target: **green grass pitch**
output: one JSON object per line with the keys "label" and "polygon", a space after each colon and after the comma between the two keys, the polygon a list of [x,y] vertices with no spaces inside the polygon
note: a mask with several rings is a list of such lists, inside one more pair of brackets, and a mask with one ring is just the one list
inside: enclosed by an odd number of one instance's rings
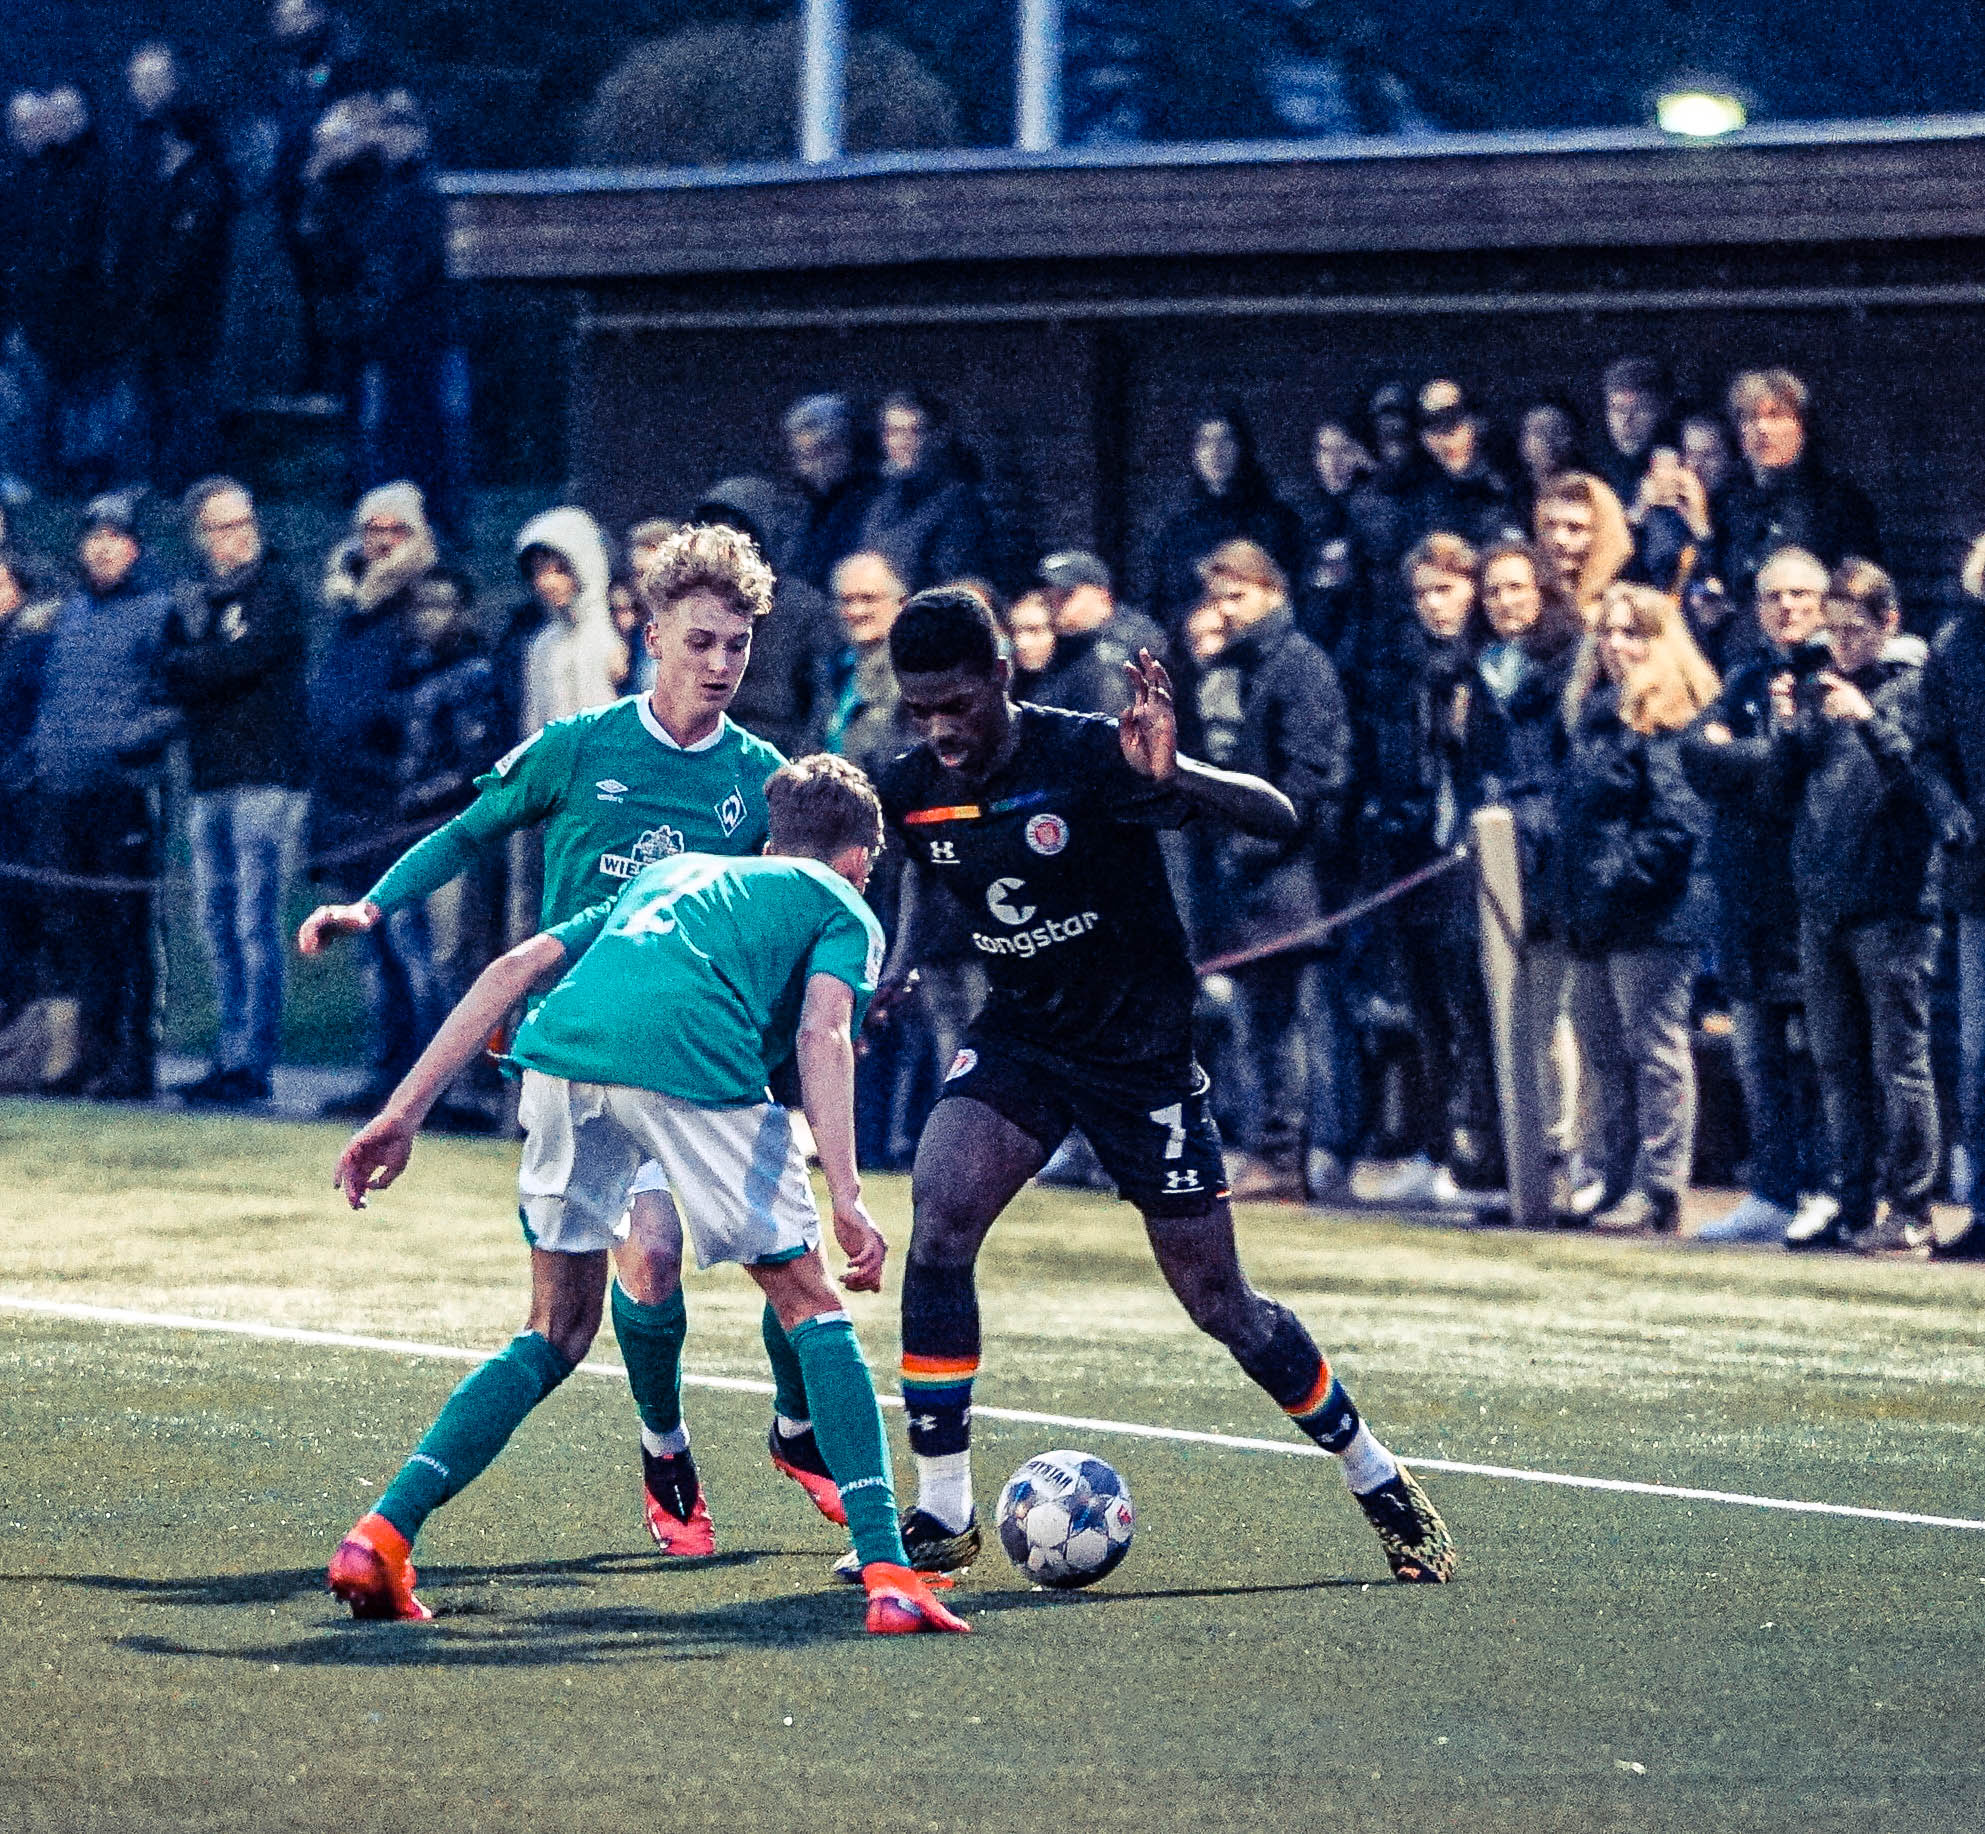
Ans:
{"label": "green grass pitch", "polygon": [[[1984,1824],[1985,1534],[1429,1473],[1463,1550],[1452,1587],[1397,1588],[1335,1473],[1323,1461],[982,1419],[977,1470],[982,1511],[1014,1464],[1057,1443],[1093,1448],[1126,1473],[1140,1516],[1130,1560],[1091,1594],[1033,1592],[992,1552],[955,1593],[972,1638],[865,1639],[857,1594],[827,1582],[838,1538],[764,1462],[760,1396],[698,1387],[688,1405],[719,1529],[716,1559],[672,1566],[653,1555],[638,1515],[631,1409],[619,1380],[575,1379],[538,1411],[485,1479],[433,1520],[418,1550],[433,1626],[353,1626],[321,1588],[323,1562],[463,1371],[446,1358],[0,1310],[0,1830],[304,1830],[1120,1830],[1973,1830]],[[1305,1315],[1388,1442],[1410,1455],[1975,1518],[1985,1516],[1985,1274],[1406,1225],[1260,1208],[1242,1213],[1243,1250],[1258,1280]],[[424,1142],[407,1182],[354,1218],[329,1190],[333,1130],[0,1103],[0,1295],[472,1347],[500,1344],[521,1318],[525,1271],[504,1144]],[[1283,1423],[1162,1293],[1127,1208],[1036,1191],[996,1230],[985,1267],[988,1405],[1279,1439]],[[733,1270],[688,1280],[695,1370],[762,1378],[753,1294]],[[885,1391],[897,1348],[891,1292],[852,1307]],[[907,1239],[907,1190],[878,1179],[871,1195],[894,1242]]]}

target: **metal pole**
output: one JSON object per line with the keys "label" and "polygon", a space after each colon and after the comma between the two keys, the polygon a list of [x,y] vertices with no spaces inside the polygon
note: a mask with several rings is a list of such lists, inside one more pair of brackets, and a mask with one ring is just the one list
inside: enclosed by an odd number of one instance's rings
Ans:
{"label": "metal pole", "polygon": [[1535,1036],[1524,944],[1525,931],[1519,855],[1512,815],[1507,808],[1492,806],[1477,811],[1472,822],[1473,854],[1477,864],[1481,957],[1488,997],[1512,1222],[1525,1227],[1549,1227],[1552,1215],[1549,1164],[1537,1068],[1540,1048],[1550,1043]]}
{"label": "metal pole", "polygon": [[1017,147],[1027,151],[1048,151],[1062,144],[1062,0],[1020,0],[1019,37],[1017,68]]}
{"label": "metal pole", "polygon": [[807,164],[836,160],[842,155],[845,106],[845,74],[848,27],[847,0],[804,0],[801,82],[801,157]]}

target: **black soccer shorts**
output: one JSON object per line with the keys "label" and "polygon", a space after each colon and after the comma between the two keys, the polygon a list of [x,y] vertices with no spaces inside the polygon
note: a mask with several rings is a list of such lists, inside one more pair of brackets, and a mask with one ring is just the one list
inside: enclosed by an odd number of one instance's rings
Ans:
{"label": "black soccer shorts", "polygon": [[1081,1128],[1122,1198],[1153,1218],[1199,1215],[1229,1193],[1221,1140],[1208,1100],[1210,1080],[1196,1063],[1189,1065],[1181,1094],[1181,1077],[1174,1067],[1152,1073],[1084,1065],[998,1037],[968,1032],[940,1090],[940,1100],[957,1095],[979,1101],[1034,1138],[1051,1155],[1072,1128]]}

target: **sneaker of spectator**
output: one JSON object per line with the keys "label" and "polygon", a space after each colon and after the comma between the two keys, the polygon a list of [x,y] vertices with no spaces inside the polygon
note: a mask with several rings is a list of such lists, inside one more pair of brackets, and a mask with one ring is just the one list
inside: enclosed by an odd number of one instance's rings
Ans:
{"label": "sneaker of spectator", "polygon": [[1733,1209],[1703,1225],[1694,1238],[1700,1242],[1716,1244],[1779,1244],[1796,1221],[1796,1213],[1756,1193],[1748,1193]]}
{"label": "sneaker of spectator", "polygon": [[1839,1202],[1830,1194],[1819,1193],[1805,1197],[1785,1233],[1784,1246],[1794,1251],[1831,1250],[1851,1246],[1852,1232],[1841,1223]]}
{"label": "sneaker of spectator", "polygon": [[1355,1206],[1359,1201],[1354,1192],[1349,1168],[1339,1156],[1323,1148],[1311,1148],[1305,1155],[1303,1175],[1304,1196],[1313,1207],[1342,1208]]}
{"label": "sneaker of spectator", "polygon": [[1855,1250],[1863,1255],[1887,1257],[1929,1258],[1934,1234],[1927,1211],[1911,1211],[1898,1207],[1885,1206],[1875,1223],[1857,1234],[1854,1243]]}
{"label": "sneaker of spectator", "polygon": [[1672,1233],[1677,1229],[1680,1202],[1672,1191],[1652,1192],[1635,1187],[1614,1203],[1593,1216],[1591,1226],[1597,1232],[1611,1234],[1649,1234]]}

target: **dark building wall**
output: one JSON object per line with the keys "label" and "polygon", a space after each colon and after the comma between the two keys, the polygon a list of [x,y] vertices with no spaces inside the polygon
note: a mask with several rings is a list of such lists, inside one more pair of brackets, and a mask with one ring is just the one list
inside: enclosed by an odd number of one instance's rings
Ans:
{"label": "dark building wall", "polygon": [[1268,465],[1287,491],[1304,479],[1310,434],[1319,416],[1351,407],[1382,379],[1455,375],[1504,426],[1542,393],[1568,392],[1598,424],[1597,376],[1607,359],[1629,351],[1665,357],[1691,395],[1713,402],[1732,373],[1750,366],[1785,365],[1808,379],[1822,448],[1875,495],[1899,575],[1920,617],[1951,601],[1961,548],[1985,522],[1985,305],[1912,308],[1346,314],[1086,324],[859,326],[841,330],[595,331],[583,337],[572,446],[581,495],[614,518],[685,509],[714,477],[777,466],[779,411],[798,395],[829,386],[873,397],[906,380],[929,386],[954,408],[960,432],[1015,483],[1014,500],[1030,507],[1037,547],[1092,540],[1115,559],[1130,561],[1182,482],[1193,415],[1215,395],[1236,395],[1254,415]]}

